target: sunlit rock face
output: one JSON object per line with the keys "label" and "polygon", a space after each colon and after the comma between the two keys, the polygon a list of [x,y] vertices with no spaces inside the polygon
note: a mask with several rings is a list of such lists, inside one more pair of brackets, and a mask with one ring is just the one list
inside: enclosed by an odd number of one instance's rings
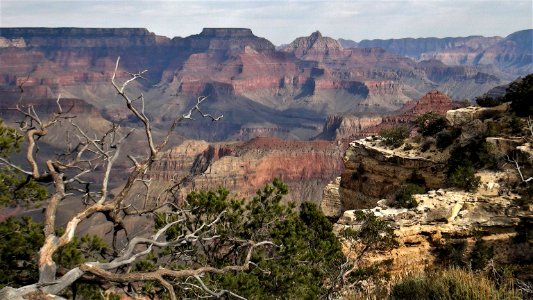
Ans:
{"label": "sunlit rock face", "polygon": [[327,183],[339,176],[343,169],[342,154],[346,147],[336,142],[318,141],[286,141],[276,138],[259,137],[246,142],[220,143],[209,144],[202,141],[187,141],[168,152],[155,164],[150,173],[150,177],[154,180],[153,186],[168,186],[175,182],[179,182],[184,176],[192,176],[183,186],[181,193],[183,197],[192,190],[209,189],[215,189],[221,186],[225,187],[237,196],[247,198],[253,196],[257,190],[277,177],[289,185],[289,196],[284,200],[291,200],[297,202],[310,201],[318,204],[322,198],[322,192]]}

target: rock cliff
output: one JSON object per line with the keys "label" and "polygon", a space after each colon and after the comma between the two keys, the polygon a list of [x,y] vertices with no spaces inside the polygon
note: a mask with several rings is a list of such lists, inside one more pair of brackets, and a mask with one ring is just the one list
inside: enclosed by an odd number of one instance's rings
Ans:
{"label": "rock cliff", "polygon": [[[466,254],[472,249],[476,238],[480,236],[486,242],[488,247],[493,247],[495,254],[492,258],[499,263],[515,264],[533,259],[533,245],[529,242],[516,242],[518,225],[533,224],[533,212],[521,209],[516,203],[516,195],[498,196],[501,192],[493,180],[498,180],[492,176],[484,177],[483,188],[475,194],[443,189],[433,190],[424,195],[415,195],[415,199],[420,203],[416,209],[397,209],[389,207],[382,203],[377,207],[369,210],[383,220],[392,222],[400,245],[389,253],[374,253],[367,258],[369,262],[381,261],[393,258],[392,273],[398,277],[409,272],[421,272],[425,267],[437,264],[438,248],[454,242],[465,241],[467,245]],[[346,211],[336,224],[337,230],[347,227],[356,226],[360,223],[351,211]]]}
{"label": "rock cliff", "polygon": [[343,48],[337,40],[327,37],[323,37],[319,30],[306,37],[300,37],[295,40],[285,47],[284,47],[283,51],[294,53],[295,57],[307,59],[321,57],[325,54],[325,55],[334,54],[340,52]]}
{"label": "rock cliff", "polygon": [[415,101],[409,101],[400,109],[389,114],[381,116],[375,116],[339,115],[333,115],[328,117],[321,133],[318,137],[325,139],[349,139],[365,137],[379,134],[380,129],[401,126],[414,127],[414,123],[417,117],[429,112],[433,112],[444,116],[448,110],[459,107],[459,103],[453,102],[447,95],[435,90],[429,92],[419,99]]}
{"label": "rock cliff", "polygon": [[[167,121],[186,111],[198,95],[207,95],[214,111],[224,115],[224,125],[208,126],[193,125],[194,130],[178,130],[180,134],[193,138],[224,140],[244,135],[255,136],[249,124],[273,124],[272,128],[282,128],[289,132],[274,135],[297,139],[307,139],[317,135],[327,116],[356,112],[360,114],[383,114],[400,108],[406,103],[436,88],[458,99],[478,95],[503,82],[488,71],[469,66],[450,66],[434,63],[423,63],[377,48],[344,48],[335,40],[315,32],[308,37],[298,38],[279,52],[268,40],[254,35],[249,28],[205,28],[201,33],[186,37],[165,38],[140,28],[3,28],[0,35],[0,96],[4,97],[8,90],[14,90],[23,81],[28,98],[54,98],[59,93],[69,98],[82,99],[94,106],[108,119],[116,122],[123,121],[119,101],[115,103],[116,95],[109,83],[117,56],[121,58],[117,79],[124,81],[129,77],[128,72],[147,69],[146,78],[131,86],[133,93],[143,92],[151,100],[146,103],[147,113],[152,117],[158,128],[164,128]],[[523,38],[509,38],[513,41]]]}
{"label": "rock cliff", "polygon": [[184,183],[181,193],[182,197],[192,190],[203,189],[214,189],[220,186],[225,187],[237,196],[247,198],[254,195],[256,191],[276,176],[289,185],[289,195],[286,200],[292,200],[297,202],[308,201],[319,203],[322,197],[322,191],[325,185],[340,174],[344,166],[342,160],[342,154],[345,148],[342,143],[321,141],[306,142],[302,141],[286,141],[275,138],[258,137],[246,142],[222,143],[209,144],[201,141],[188,141],[168,152],[155,164],[150,173],[150,177],[154,180],[154,185],[162,188],[180,180],[187,176],[191,177]]}
{"label": "rock cliff", "polygon": [[419,38],[417,39],[409,38],[382,40],[365,40],[358,42],[340,39],[341,44],[350,47],[357,47],[361,48],[378,47],[394,53],[421,61],[426,60],[437,60],[447,65],[452,66],[464,65],[469,66],[494,66],[511,78],[512,77],[523,76],[533,72],[533,51],[531,46],[533,35],[533,29],[528,29],[513,33],[504,38],[500,37],[487,37],[477,36],[448,38]]}
{"label": "rock cliff", "polygon": [[446,165],[442,159],[422,156],[383,148],[379,141],[370,137],[352,142],[346,151],[344,158],[345,168],[341,176],[339,192],[342,206],[341,211],[374,207],[380,199],[389,198],[395,194],[403,182],[412,175],[413,171],[417,171],[425,180],[428,188],[438,188],[444,184],[444,172]]}
{"label": "rock cliff", "polygon": [[[524,183],[514,163],[505,164],[505,154],[512,154],[525,179],[533,175],[533,152],[529,143],[530,134],[510,137],[506,128],[487,137],[486,129],[472,130],[468,128],[491,122],[507,125],[506,116],[508,108],[506,104],[494,108],[464,108],[446,111],[446,117],[453,126],[462,128],[463,132],[456,142],[459,146],[470,140],[483,138],[489,146],[491,153],[500,161],[498,169],[478,169],[475,174],[480,179],[480,187],[473,193],[447,187],[445,172],[450,154],[449,148],[439,151],[421,151],[416,145],[410,149],[401,148],[391,149],[383,146],[379,138],[370,137],[350,143],[344,158],[345,168],[340,178],[332,181],[325,187],[321,207],[325,214],[338,220],[335,226],[337,231],[347,228],[358,229],[362,222],[356,218],[356,210],[371,212],[382,220],[388,221],[393,227],[399,246],[389,252],[374,252],[365,258],[366,263],[381,262],[392,258],[392,274],[400,277],[409,272],[418,272],[441,261],[444,247],[465,242],[465,256],[474,248],[475,240],[480,238],[495,250],[493,259],[501,264],[519,264],[531,262],[533,258],[533,242],[525,229],[533,224],[533,211],[528,194],[519,194],[512,188]],[[413,196],[417,203],[416,207],[411,209],[392,207],[393,199],[401,184],[415,171],[429,189],[427,193]],[[426,106],[420,103],[409,106],[406,111],[425,111]],[[449,103],[441,93],[434,92],[428,95],[427,99],[442,99],[444,103]]]}

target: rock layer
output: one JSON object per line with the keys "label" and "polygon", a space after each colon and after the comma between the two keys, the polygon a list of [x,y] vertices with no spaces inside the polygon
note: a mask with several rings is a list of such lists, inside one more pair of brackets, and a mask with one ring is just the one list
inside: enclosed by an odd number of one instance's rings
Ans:
{"label": "rock layer", "polygon": [[150,177],[154,180],[154,186],[167,187],[172,181],[177,182],[185,176],[190,176],[183,186],[181,193],[183,197],[192,190],[205,189],[213,189],[222,186],[231,191],[235,196],[247,198],[253,196],[257,190],[277,177],[289,185],[289,196],[285,199],[297,202],[308,201],[319,203],[322,198],[322,191],[325,185],[340,174],[343,168],[342,155],[345,148],[342,144],[336,142],[316,141],[311,142],[297,141],[285,141],[275,138],[263,138],[253,138],[249,142],[222,143],[210,144],[199,141],[192,141],[186,142],[168,152],[155,164],[150,173]]}

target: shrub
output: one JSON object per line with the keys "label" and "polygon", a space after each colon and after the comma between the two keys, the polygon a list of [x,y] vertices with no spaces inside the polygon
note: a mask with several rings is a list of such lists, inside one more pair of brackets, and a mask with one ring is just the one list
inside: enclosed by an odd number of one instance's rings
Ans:
{"label": "shrub", "polygon": [[466,252],[467,244],[465,239],[446,239],[444,240],[439,240],[436,244],[434,250],[439,264],[446,267],[465,267],[468,261]]}
{"label": "shrub", "polygon": [[448,161],[447,177],[447,181],[450,186],[458,187],[472,192],[477,190],[480,184],[480,178],[475,175],[475,170],[480,168],[487,167],[494,169],[498,168],[498,160],[490,144],[489,144],[484,140],[475,140],[464,146],[457,147],[450,153],[450,157]]}
{"label": "shrub", "polygon": [[515,115],[513,115],[509,121],[509,127],[511,128],[511,132],[514,134],[522,134],[525,126],[525,122]]}
{"label": "shrub", "polygon": [[408,209],[417,207],[418,205],[417,201],[413,197],[414,194],[421,194],[426,192],[425,188],[413,183],[407,183],[402,185],[395,197],[395,201],[393,206],[399,208],[408,208]]}
{"label": "shrub", "polygon": [[482,107],[494,107],[499,105],[502,103],[502,99],[500,98],[495,98],[487,95],[483,95],[476,98],[475,100],[478,105]]}
{"label": "shrub", "polygon": [[439,149],[444,149],[451,145],[460,135],[462,130],[453,128],[454,129],[445,129],[438,133],[437,132],[436,140],[436,144]]}
{"label": "shrub", "polygon": [[383,139],[385,144],[392,147],[396,148],[402,145],[404,140],[409,136],[409,131],[406,127],[402,126],[398,126],[400,127],[396,127],[385,129],[380,130],[380,135]]}
{"label": "shrub", "polygon": [[470,256],[470,259],[472,270],[476,271],[477,270],[483,270],[486,266],[488,262],[494,255],[493,247],[489,247],[485,241],[481,237],[477,237],[475,244]]}
{"label": "shrub", "polygon": [[447,123],[446,119],[442,116],[433,112],[429,112],[419,116],[416,120],[416,122],[418,129],[417,131],[424,136],[435,136],[439,132],[446,128],[447,128]]}
{"label": "shrub", "polygon": [[480,177],[475,175],[475,170],[471,165],[465,161],[465,165],[460,165],[453,169],[448,175],[448,184],[451,186],[461,188],[465,190],[465,191],[474,192],[477,190],[480,184]]}
{"label": "shrub", "polygon": [[456,268],[452,268],[437,272],[432,272],[423,276],[419,276],[409,277],[401,282],[393,286],[391,293],[391,299],[412,299],[473,300],[496,299],[521,299],[519,293],[511,289],[501,286],[497,288],[496,284],[481,274],[477,274]]}
{"label": "shrub", "polygon": [[511,102],[511,109],[519,116],[523,117],[533,115],[533,74],[530,74],[525,77],[517,80],[510,84],[506,91],[504,98],[505,102]]}

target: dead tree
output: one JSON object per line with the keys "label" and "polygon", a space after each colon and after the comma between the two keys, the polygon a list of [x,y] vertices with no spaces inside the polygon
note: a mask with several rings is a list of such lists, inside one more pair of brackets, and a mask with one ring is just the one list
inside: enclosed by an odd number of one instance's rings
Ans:
{"label": "dead tree", "polygon": [[[256,248],[272,245],[271,241],[238,241],[243,256],[239,264],[215,267],[209,266],[176,270],[162,266],[151,272],[135,272],[131,266],[140,259],[164,246],[199,242],[217,238],[212,228],[220,219],[221,215],[209,223],[205,222],[172,240],[166,240],[165,233],[172,225],[184,221],[188,216],[188,212],[176,206],[171,197],[157,196],[164,201],[157,205],[143,209],[136,208],[127,202],[133,196],[134,186],[140,184],[144,187],[144,197],[150,193],[150,181],[146,176],[148,170],[159,158],[176,126],[181,122],[192,118],[194,114],[217,122],[222,116],[215,117],[202,112],[200,106],[207,98],[199,97],[191,109],[173,121],[164,137],[158,143],[154,140],[152,124],[145,112],[145,100],[143,95],[132,97],[126,89],[133,82],[141,78],[146,71],[135,73],[128,73],[130,77],[122,83],[118,83],[119,59],[117,59],[111,83],[131,114],[140,122],[147,147],[147,154],[144,158],[126,155],[132,164],[126,181],[122,184],[119,192],[110,194],[110,179],[114,171],[114,165],[119,157],[133,130],[123,130],[119,125],[113,124],[109,130],[99,137],[95,137],[76,123],[76,118],[62,109],[60,99],[57,100],[57,111],[46,120],[40,117],[33,106],[26,107],[18,106],[13,108],[24,115],[24,121],[20,123],[27,142],[25,151],[28,168],[20,167],[3,158],[0,163],[13,168],[40,182],[51,183],[52,191],[44,210],[44,243],[39,252],[38,258],[39,282],[16,289],[7,287],[0,291],[0,298],[19,298],[24,295],[35,292],[56,295],[82,277],[92,275],[113,283],[141,283],[147,281],[156,281],[166,290],[171,299],[176,299],[174,287],[176,280],[186,279],[188,285],[209,296],[220,296],[226,293],[235,297],[241,297],[229,291],[212,289],[203,282],[202,276],[207,273],[217,274],[247,270],[250,266],[252,254]],[[78,229],[79,224],[99,214],[103,214],[113,225],[115,232],[125,229],[124,219],[130,216],[149,214],[168,205],[176,207],[173,211],[176,221],[169,223],[150,236],[128,236],[128,241],[123,249],[115,249],[114,256],[105,262],[92,261],[83,263],[59,275],[53,257],[60,247],[67,245],[79,234]],[[75,134],[69,138],[66,152],[56,158],[47,159],[43,165],[39,164],[35,148],[39,139],[47,135],[50,129],[60,123],[72,126]],[[84,207],[75,213],[66,223],[63,234],[58,234],[56,220],[58,207],[65,199],[73,197],[84,203]],[[100,182],[91,182],[88,175],[94,174],[98,169],[102,173]]]}

